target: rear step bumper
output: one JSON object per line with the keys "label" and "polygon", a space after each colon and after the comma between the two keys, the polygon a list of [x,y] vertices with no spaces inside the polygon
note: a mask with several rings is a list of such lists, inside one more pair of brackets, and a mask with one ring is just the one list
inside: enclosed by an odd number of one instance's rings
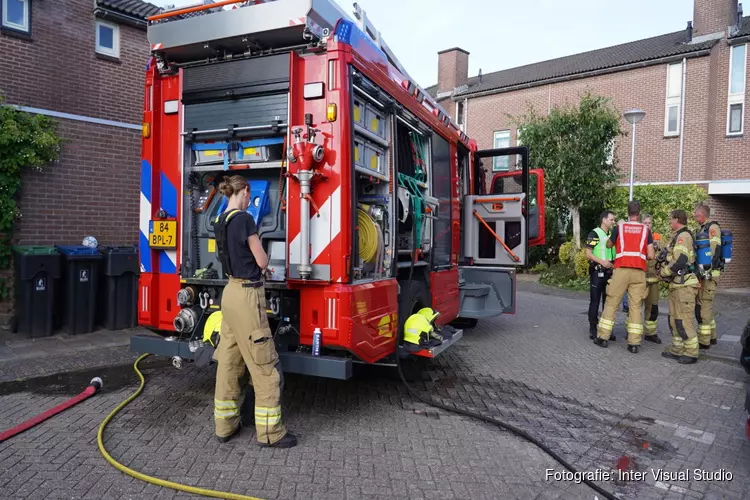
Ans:
{"label": "rear step bumper", "polygon": [[453,336],[445,340],[438,346],[428,349],[424,349],[414,352],[408,350],[403,347],[399,347],[399,355],[402,357],[410,355],[431,358],[435,358],[463,337],[463,330],[457,329]]}
{"label": "rear step bumper", "polygon": [[[344,380],[351,378],[352,374],[352,363],[351,359],[329,356],[313,356],[309,353],[287,352],[280,352],[279,357],[282,364],[282,368],[285,373],[291,373]],[[172,358],[176,357],[194,361],[206,348],[200,349],[194,352],[190,350],[188,340],[169,340],[157,335],[139,334],[130,337],[130,351],[141,354],[145,353]],[[209,346],[210,353],[206,360],[210,361],[212,350]]]}

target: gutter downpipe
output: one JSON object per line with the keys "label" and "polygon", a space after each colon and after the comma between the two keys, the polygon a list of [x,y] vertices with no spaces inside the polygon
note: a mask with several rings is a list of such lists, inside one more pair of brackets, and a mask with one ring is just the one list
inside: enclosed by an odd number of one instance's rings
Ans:
{"label": "gutter downpipe", "polygon": [[463,133],[467,135],[468,137],[468,105],[469,101],[468,97],[464,97],[464,106],[463,127]]}
{"label": "gutter downpipe", "polygon": [[680,122],[680,141],[678,167],[678,182],[681,182],[683,162],[684,140],[684,126],[686,94],[686,70],[687,62],[686,58],[683,58],[682,63],[682,81],[681,98],[680,115],[681,113]]}

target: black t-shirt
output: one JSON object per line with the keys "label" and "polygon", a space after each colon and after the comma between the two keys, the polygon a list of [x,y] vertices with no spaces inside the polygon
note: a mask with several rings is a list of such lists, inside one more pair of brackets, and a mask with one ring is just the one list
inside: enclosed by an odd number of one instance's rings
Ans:
{"label": "black t-shirt", "polygon": [[253,218],[250,214],[244,212],[231,217],[226,229],[227,233],[227,244],[231,268],[233,277],[255,281],[260,280],[262,273],[249,247],[248,238],[252,235],[257,233],[257,228]]}
{"label": "black t-shirt", "polygon": [[[614,244],[616,243],[617,236],[619,231],[618,230],[619,228],[616,224],[612,229],[609,240]],[[653,235],[651,231],[647,229],[648,233],[647,240],[647,244],[653,244]]]}

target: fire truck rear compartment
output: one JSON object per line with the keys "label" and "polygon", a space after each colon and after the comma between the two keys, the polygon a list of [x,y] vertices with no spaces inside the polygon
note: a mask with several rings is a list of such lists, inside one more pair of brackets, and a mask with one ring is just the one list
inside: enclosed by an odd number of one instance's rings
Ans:
{"label": "fire truck rear compartment", "polygon": [[[251,194],[247,212],[253,216],[262,244],[270,259],[269,268],[272,274],[267,284],[267,311],[271,319],[279,320],[283,317],[290,322],[298,322],[298,294],[285,288],[286,227],[282,199],[286,182],[282,174],[289,102],[289,53],[270,56],[189,67],[183,69],[183,154],[182,253],[180,276],[183,288],[177,299],[181,309],[174,321],[175,330],[182,335],[190,335],[191,341],[200,342],[206,319],[221,306],[221,290],[225,282],[223,270],[217,256],[214,226],[217,216],[225,210],[228,200],[219,190],[220,183],[226,176],[241,175],[247,179]],[[206,301],[211,308],[202,313]]]}
{"label": "fire truck rear compartment", "polygon": [[[284,259],[285,231],[280,191],[283,187],[281,170],[289,102],[289,53],[272,56],[225,62],[185,68],[183,75],[184,126],[185,142],[183,153],[185,193],[184,206],[183,261],[182,278],[219,279],[223,274],[215,252],[214,225],[216,217],[226,208],[227,200],[217,189],[224,176],[239,174],[247,178],[251,191],[250,205],[247,211],[254,217],[263,246],[274,260]],[[284,281],[283,265],[277,265],[273,280]]]}

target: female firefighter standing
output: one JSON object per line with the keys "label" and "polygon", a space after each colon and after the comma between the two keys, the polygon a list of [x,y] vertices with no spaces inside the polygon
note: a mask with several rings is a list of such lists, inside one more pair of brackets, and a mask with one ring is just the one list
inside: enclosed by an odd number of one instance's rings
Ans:
{"label": "female firefighter standing", "polygon": [[240,383],[247,365],[255,395],[254,416],[257,438],[261,446],[287,448],[297,445],[296,437],[287,431],[282,420],[280,399],[283,386],[283,375],[267,317],[263,276],[269,260],[262,247],[253,218],[246,210],[250,201],[249,182],[239,174],[224,179],[219,188],[228,200],[228,207],[216,220],[215,226],[218,257],[229,280],[221,296],[222,321],[216,358],[218,363],[215,392],[214,410],[216,434],[220,442],[226,442],[240,431],[240,411],[238,400],[241,390]]}

